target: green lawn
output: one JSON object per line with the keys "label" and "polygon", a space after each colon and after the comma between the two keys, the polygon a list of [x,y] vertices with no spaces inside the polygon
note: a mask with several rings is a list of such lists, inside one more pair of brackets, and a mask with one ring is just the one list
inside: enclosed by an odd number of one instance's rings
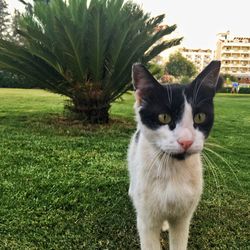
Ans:
{"label": "green lawn", "polygon": [[[127,194],[128,186],[128,179],[126,165],[126,153],[128,144],[135,127],[133,119],[133,95],[126,95],[112,106],[112,121],[110,125],[84,126],[77,122],[70,122],[62,116],[64,98],[39,90],[0,89],[0,200],[0,249],[115,249],[122,250],[139,249],[139,245],[133,208]],[[250,142],[250,96],[244,95],[233,96],[220,94],[216,99],[216,121],[210,140],[226,148],[213,148],[225,158],[229,166],[217,157],[213,157],[217,167],[205,166],[205,180],[204,195],[192,221],[189,244],[189,249],[249,249],[249,195],[250,185],[249,164]],[[164,239],[163,243],[167,248],[167,233],[162,235]]]}

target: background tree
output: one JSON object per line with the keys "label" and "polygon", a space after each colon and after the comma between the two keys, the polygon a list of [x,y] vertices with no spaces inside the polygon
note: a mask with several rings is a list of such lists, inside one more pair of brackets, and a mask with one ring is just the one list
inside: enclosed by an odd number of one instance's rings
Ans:
{"label": "background tree", "polygon": [[121,0],[72,0],[67,2],[62,0],[51,0],[48,4],[40,1],[35,3],[32,13],[27,12],[25,16],[19,21],[20,27],[19,34],[25,39],[25,43],[20,45],[0,39],[0,68],[24,75],[41,87],[53,92],[69,97],[71,103],[66,107],[80,119],[93,123],[100,122],[108,122],[110,104],[130,88],[131,84],[131,67],[133,63],[139,61],[143,63],[147,63],[164,50],[180,43],[181,39],[166,40],[165,36],[169,34],[176,29],[175,25],[157,29],[164,19],[164,14],[152,18],[137,5],[131,2],[125,2]]}
{"label": "background tree", "polygon": [[24,39],[18,34],[19,26],[19,20],[21,17],[21,13],[17,10],[15,9],[13,14],[12,17],[11,30],[12,28],[12,35],[11,40],[18,44],[20,44],[24,42]]}
{"label": "background tree", "polygon": [[147,66],[149,70],[154,77],[159,80],[164,74],[164,67],[161,63],[160,61],[156,60],[150,60],[152,61],[148,62]]}
{"label": "background tree", "polygon": [[224,79],[226,84],[230,84],[231,86],[232,82],[238,82],[238,78],[235,76],[228,74],[222,74],[223,78]]}
{"label": "background tree", "polygon": [[[8,11],[8,6],[5,0],[0,0],[0,39],[8,40],[12,39],[11,30],[11,20],[10,15]],[[2,87],[11,86],[11,84],[18,78],[14,74],[0,69],[0,87]]]}
{"label": "background tree", "polygon": [[17,0],[26,6],[25,7],[26,12],[29,12],[27,13],[32,14],[33,8],[32,4],[26,0]]}
{"label": "background tree", "polygon": [[197,70],[194,64],[190,61],[184,57],[182,55],[180,52],[178,52],[171,55],[170,54],[169,60],[166,65],[166,70],[168,74],[172,75],[180,80],[182,81],[180,82],[187,81],[197,73]]}
{"label": "background tree", "polygon": [[5,39],[9,38],[9,29],[10,19],[10,15],[8,11],[8,6],[5,0],[0,0],[0,39]]}

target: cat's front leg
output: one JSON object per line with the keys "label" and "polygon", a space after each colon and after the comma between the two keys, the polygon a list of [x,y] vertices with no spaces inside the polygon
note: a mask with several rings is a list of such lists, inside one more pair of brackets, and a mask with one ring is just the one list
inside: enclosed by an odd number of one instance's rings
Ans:
{"label": "cat's front leg", "polygon": [[187,248],[188,241],[189,227],[191,218],[189,217],[185,217],[187,218],[182,218],[170,221],[169,226],[169,234],[170,250],[186,250]]}
{"label": "cat's front leg", "polygon": [[137,225],[140,238],[141,250],[161,250],[160,237],[161,228],[161,224],[156,222],[157,221],[151,222],[153,221],[149,218],[145,218],[143,219],[138,216],[137,217]]}

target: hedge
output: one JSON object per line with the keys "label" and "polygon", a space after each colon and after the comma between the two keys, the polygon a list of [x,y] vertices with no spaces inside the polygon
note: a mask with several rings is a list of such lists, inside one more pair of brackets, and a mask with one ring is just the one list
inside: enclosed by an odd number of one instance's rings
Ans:
{"label": "hedge", "polygon": [[[242,94],[250,94],[250,87],[240,87],[239,93]],[[224,87],[218,92],[223,93],[231,93],[231,89],[233,88],[230,87]]]}
{"label": "hedge", "polygon": [[26,89],[32,88],[36,88],[36,86],[34,83],[30,83],[30,81],[29,81],[22,76],[20,76],[15,74],[9,73],[11,72],[0,71],[0,88],[28,88]]}

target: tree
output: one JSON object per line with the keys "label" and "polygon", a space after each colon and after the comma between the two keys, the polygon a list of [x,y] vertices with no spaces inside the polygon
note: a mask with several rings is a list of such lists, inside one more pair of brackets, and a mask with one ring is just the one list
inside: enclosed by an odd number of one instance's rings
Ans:
{"label": "tree", "polygon": [[22,38],[18,33],[19,25],[19,20],[21,17],[21,15],[19,11],[15,9],[14,13],[12,17],[12,24],[11,22],[12,30],[12,35],[11,39],[12,41],[17,43],[19,44],[24,42]]}
{"label": "tree", "polygon": [[10,20],[8,10],[8,6],[5,0],[0,0],[0,39],[8,38],[9,34],[8,30],[9,26],[8,27]]}
{"label": "tree", "polygon": [[148,66],[148,68],[152,75],[157,79],[159,79],[163,76],[164,72],[164,67],[155,61],[150,61],[147,66]]}
{"label": "tree", "polygon": [[231,86],[232,82],[238,82],[238,78],[235,76],[231,75],[227,73],[226,73],[222,75],[223,79],[225,79],[226,84],[230,84]]}
{"label": "tree", "polygon": [[[26,0],[17,0],[26,6],[25,7],[25,8],[28,13],[32,14],[33,8],[32,4],[28,1]],[[32,1],[36,3],[38,2],[42,2],[47,4],[51,1],[49,0],[34,0]]]}
{"label": "tree", "polygon": [[169,60],[166,65],[166,70],[168,73],[168,74],[172,75],[177,78],[181,79],[182,78],[187,79],[185,80],[189,79],[197,73],[197,71],[195,65],[190,61],[184,57],[182,55],[180,52],[178,52],[171,55],[170,54]]}
{"label": "tree", "polygon": [[[93,123],[99,123],[108,122],[109,118],[108,112],[112,102],[119,97],[131,87],[131,67],[133,63],[139,61],[145,64],[164,50],[180,43],[181,39],[166,40],[164,37],[176,29],[175,24],[158,30],[157,28],[163,21],[164,15],[151,18],[149,14],[145,14],[139,6],[131,2],[124,2],[124,0],[73,0],[69,1],[57,0],[51,0],[48,4],[40,1],[35,3],[31,14],[29,12],[19,21],[20,27],[19,34],[27,41],[20,45],[11,42],[0,40],[0,68],[24,75],[37,83],[41,87],[53,92],[69,97],[71,104],[66,107],[80,119]],[[159,43],[155,43],[161,39],[164,39]]]}

